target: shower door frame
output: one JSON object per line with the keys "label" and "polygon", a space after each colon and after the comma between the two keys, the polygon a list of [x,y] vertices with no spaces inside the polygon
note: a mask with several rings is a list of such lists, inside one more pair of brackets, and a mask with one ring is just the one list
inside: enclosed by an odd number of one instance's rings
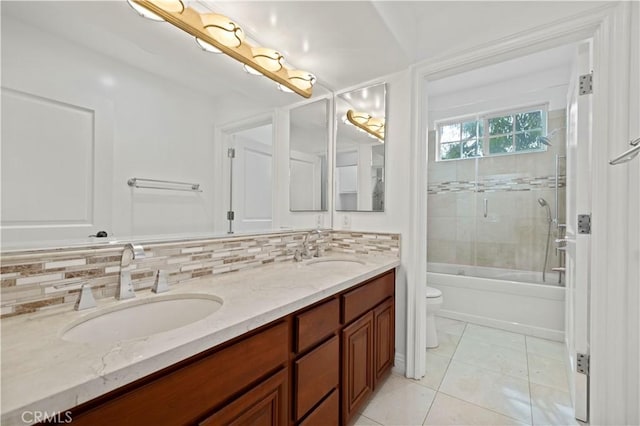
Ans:
{"label": "shower door frame", "polygon": [[430,81],[559,46],[591,39],[594,47],[594,86],[596,90],[593,100],[594,117],[604,117],[593,124],[593,139],[604,143],[594,144],[591,157],[592,167],[593,248],[589,267],[594,285],[589,301],[591,310],[590,331],[592,355],[590,405],[590,421],[594,424],[623,424],[638,417],[638,377],[629,377],[629,371],[637,371],[638,337],[625,331],[637,323],[638,312],[625,315],[620,308],[638,302],[638,293],[633,284],[636,262],[620,245],[629,229],[637,230],[628,211],[630,205],[638,206],[638,194],[632,192],[630,185],[638,173],[630,168],[626,175],[610,169],[607,160],[627,143],[632,125],[629,114],[619,114],[620,108],[639,108],[629,99],[632,86],[629,77],[630,63],[629,55],[633,33],[637,35],[640,24],[638,4],[621,2],[610,4],[521,33],[441,59],[422,62],[412,68],[411,198],[410,249],[407,259],[408,288],[407,335],[406,376],[419,379],[425,374],[426,356],[425,346],[426,314],[425,296],[427,240],[426,226],[427,208],[427,146],[428,100],[426,89]]}

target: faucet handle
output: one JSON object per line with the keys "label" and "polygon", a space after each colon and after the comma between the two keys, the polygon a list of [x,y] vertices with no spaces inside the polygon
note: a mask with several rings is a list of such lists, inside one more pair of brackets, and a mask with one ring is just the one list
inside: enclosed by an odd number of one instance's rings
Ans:
{"label": "faucet handle", "polygon": [[156,276],[155,282],[152,288],[152,292],[156,293],[160,293],[165,292],[169,290],[168,277],[167,271],[162,270],[158,270]]}
{"label": "faucet handle", "polygon": [[96,302],[94,297],[92,293],[91,286],[86,283],[82,285],[80,293],[78,298],[73,308],[77,311],[97,307]]}

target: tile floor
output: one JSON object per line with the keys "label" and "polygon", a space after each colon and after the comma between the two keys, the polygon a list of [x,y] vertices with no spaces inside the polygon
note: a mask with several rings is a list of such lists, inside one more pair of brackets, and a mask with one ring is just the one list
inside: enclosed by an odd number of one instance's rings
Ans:
{"label": "tile floor", "polygon": [[358,425],[560,425],[579,425],[573,416],[564,361],[564,345],[560,343],[439,317],[437,323],[440,346],[426,351],[427,375],[419,381],[393,374],[376,393],[353,424]]}

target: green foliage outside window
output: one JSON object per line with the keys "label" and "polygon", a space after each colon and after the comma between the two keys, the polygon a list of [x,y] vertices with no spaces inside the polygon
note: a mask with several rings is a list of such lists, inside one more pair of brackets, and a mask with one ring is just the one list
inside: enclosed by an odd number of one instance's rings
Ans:
{"label": "green foliage outside window", "polygon": [[[540,140],[545,134],[545,122],[546,114],[541,110],[532,110],[534,111],[523,112],[475,120],[470,120],[438,126],[439,136],[439,160],[472,158],[481,156],[545,150],[546,146]],[[483,133],[486,126],[488,133]]]}

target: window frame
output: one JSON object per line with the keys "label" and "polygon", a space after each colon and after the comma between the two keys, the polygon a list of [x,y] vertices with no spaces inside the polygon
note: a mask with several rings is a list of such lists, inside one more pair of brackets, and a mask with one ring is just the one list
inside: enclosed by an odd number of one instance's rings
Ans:
{"label": "window frame", "polygon": [[[435,158],[435,162],[466,160],[478,158],[502,156],[509,155],[533,153],[546,152],[548,147],[543,143],[540,149],[516,150],[516,135],[525,133],[532,130],[523,130],[517,131],[515,116],[518,114],[541,111],[542,115],[541,126],[542,136],[548,135],[548,103],[544,103],[506,109],[496,110],[480,113],[472,114],[438,121],[434,122],[436,135]],[[481,128],[483,129],[481,137],[475,136],[481,143],[481,150],[480,155],[467,157],[463,157],[463,140],[448,142],[441,142],[441,129],[446,126],[450,126],[456,124],[461,125],[473,121],[477,122],[476,127],[476,133]],[[507,116],[513,117],[512,123],[511,132],[502,134],[489,135],[489,120]],[[512,142],[513,152],[508,152],[490,153],[490,139],[501,136],[512,136]],[[441,158],[441,145],[450,143],[456,143],[460,144],[460,157],[456,158]],[[460,137],[462,138],[462,127]]]}

